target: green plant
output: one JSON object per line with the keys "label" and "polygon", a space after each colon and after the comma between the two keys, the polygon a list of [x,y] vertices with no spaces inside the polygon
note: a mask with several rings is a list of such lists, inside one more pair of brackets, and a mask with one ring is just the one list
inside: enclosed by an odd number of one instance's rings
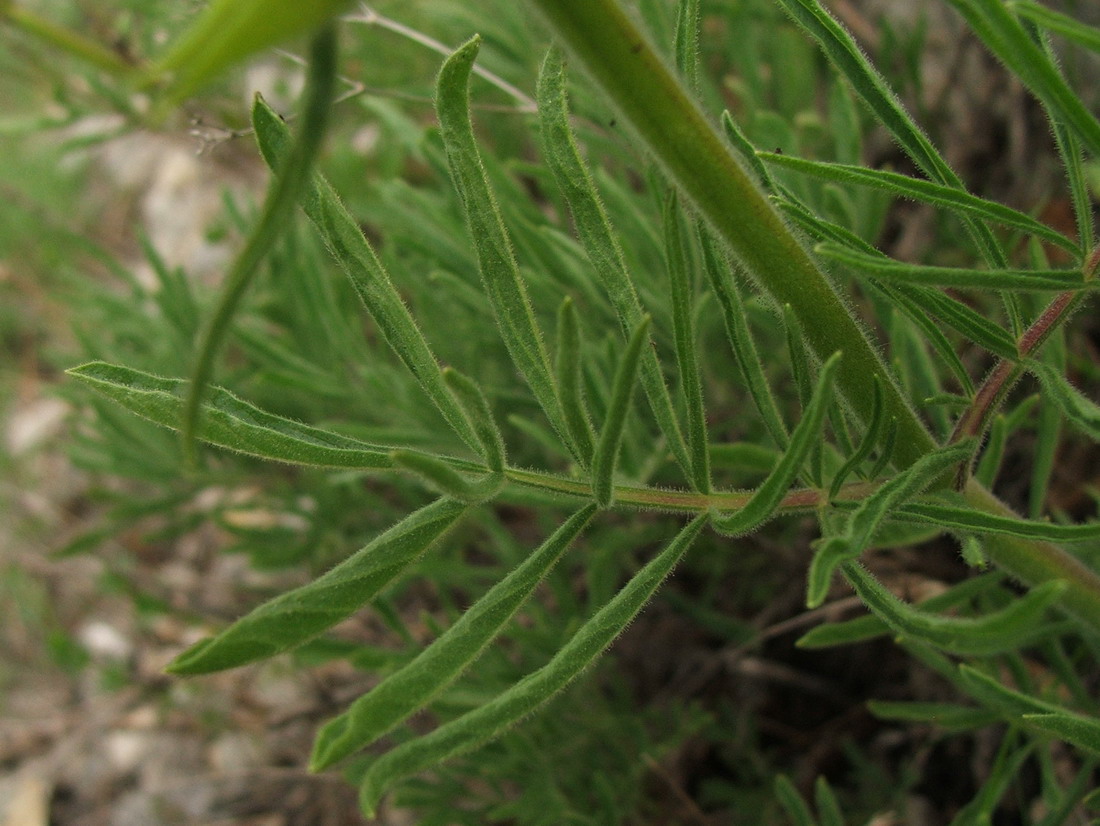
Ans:
{"label": "green plant", "polygon": [[[613,107],[581,95],[588,122],[570,123],[563,55],[553,49],[541,67],[537,95],[541,161],[522,167],[536,200],[498,155],[480,150],[471,123],[469,83],[480,42],[472,39],[446,59],[436,85],[439,128],[416,146],[424,165],[454,186],[414,189],[397,179],[377,183],[369,211],[384,240],[377,253],[329,184],[312,169],[336,73],[331,29],[316,37],[298,136],[260,99],[251,122],[275,181],[196,355],[191,381],[97,360],[69,374],[145,419],[181,432],[187,456],[195,441],[300,467],[345,469],[391,482],[407,513],[325,574],[266,603],[175,659],[171,672],[200,675],[301,648],[371,601],[382,607],[412,571],[433,575],[431,559],[462,524],[482,524],[498,544],[488,586],[457,565],[433,573],[473,599],[436,638],[318,732],[311,766],[345,764],[369,812],[395,783],[500,738],[593,664],[691,550],[729,555],[780,516],[811,514],[820,526],[805,586],[808,608],[824,605],[840,573],[871,614],[814,628],[799,644],[814,649],[891,634],[911,655],[974,703],[878,702],[872,710],[883,717],[968,730],[998,722],[1010,727],[985,782],[954,822],[986,822],[1024,764],[1037,766],[1049,823],[1063,823],[1089,790],[1100,733],[1092,685],[1100,626],[1099,523],[1044,513],[1055,450],[1063,437],[1096,440],[1100,410],[1069,381],[1071,318],[1095,290],[1100,265],[1082,156],[1100,156],[1100,125],[1060,75],[1043,25],[1094,47],[1096,30],[1021,2],[951,0],[973,31],[1037,97],[1051,123],[1077,222],[1077,241],[1026,214],[971,194],[848,35],[816,0],[777,2],[837,72],[826,86],[831,114],[822,161],[799,157],[797,132],[761,115],[759,132],[784,135],[784,152],[768,152],[727,112],[717,126],[695,100],[716,98],[698,69],[699,2],[678,3],[667,57],[614,0],[537,0],[531,4]],[[314,245],[291,227],[289,203],[295,199],[362,302],[394,359],[354,342],[347,304],[322,279],[282,287],[272,267],[268,314],[285,334],[271,342],[243,321],[234,333],[248,357],[283,378],[282,416],[206,383],[221,341],[263,257],[317,260]],[[986,571],[917,606],[898,599],[862,563],[873,550],[926,542],[942,534],[956,538],[968,562]],[[873,246],[889,198],[930,203],[955,221],[946,229],[969,260],[918,264],[890,259]],[[365,360],[344,370],[378,390],[357,400],[374,432],[301,424],[322,387],[338,402],[353,395],[317,374],[346,350]],[[991,493],[1010,439],[1035,442],[1026,520]],[[860,167],[860,118],[853,93],[924,177]],[[514,548],[495,508],[526,504],[557,528],[534,550]],[[840,807],[827,782],[817,784],[816,820],[788,781],[779,780],[776,795],[796,823],[840,823]],[[598,156],[608,140],[635,141],[643,173],[633,180],[591,169],[581,147]],[[427,707],[439,714],[440,725],[377,756],[356,755]],[[544,581],[563,604],[562,617],[541,616],[531,636],[511,621]],[[593,558],[581,567],[590,600],[581,605],[554,567],[571,546],[585,544]],[[501,634],[514,643],[524,668],[477,674]],[[664,543],[638,570],[598,552],[608,542],[623,557],[657,537]],[[1052,742],[1075,749],[1069,779],[1055,771]],[[200,326],[196,309],[178,322],[185,349]],[[653,25],[669,13],[662,3],[643,3],[638,13]],[[1038,399],[1013,393],[1031,374],[1043,391]],[[194,457],[193,474],[210,474],[218,459]],[[747,398],[756,410],[752,420],[732,415]],[[1050,677],[1045,685],[1030,675],[1037,661]],[[404,428],[381,437],[376,428],[399,421]],[[478,688],[462,698],[460,678]],[[1032,587],[1018,595],[1009,579]]]}

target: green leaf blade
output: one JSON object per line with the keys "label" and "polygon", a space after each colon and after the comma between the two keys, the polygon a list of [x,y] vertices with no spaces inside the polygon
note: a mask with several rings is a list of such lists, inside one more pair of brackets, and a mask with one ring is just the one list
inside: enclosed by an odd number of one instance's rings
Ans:
{"label": "green leaf blade", "polygon": [[963,303],[934,289],[913,284],[880,282],[880,285],[900,294],[913,304],[939,319],[972,341],[982,346],[990,352],[1003,358],[1015,361],[1019,356],[1016,342],[1010,333],[994,322]]}
{"label": "green leaf blade", "polygon": [[1056,33],[1093,51],[1100,53],[1100,28],[1087,25],[1065,14],[1048,8],[1030,0],[1010,0],[1009,5],[1013,11],[1052,32]]}
{"label": "green leaf blade", "polygon": [[429,734],[399,746],[372,763],[363,779],[360,799],[365,811],[373,813],[381,797],[395,781],[474,748],[497,736],[521,718],[532,712],[574,679],[593,662],[642,608],[693,542],[706,520],[701,515],[684,527],[670,544],[637,574],[602,608],[592,616],[548,663],[490,702],[435,730]]}
{"label": "green leaf blade", "polygon": [[1053,632],[1053,627],[1042,622],[1043,616],[1064,594],[1067,585],[1061,582],[1049,582],[1034,589],[1005,608],[978,618],[961,618],[945,617],[918,610],[898,599],[858,563],[844,563],[843,573],[862,601],[898,635],[925,643],[953,654],[964,656],[991,656],[1015,650]]}
{"label": "green leaf blade", "polygon": [[[354,219],[346,210],[332,187],[320,175],[315,175],[303,193],[301,206],[327,248],[346,275],[391,348],[406,366],[450,426],[471,449],[478,451],[481,443],[472,430],[463,411],[449,391],[442,378],[437,359],[393,283]],[[261,100],[257,98],[252,113],[257,142],[263,156],[269,167],[277,168],[289,150],[289,131],[277,114]]]}
{"label": "green leaf blade", "polygon": [[820,434],[831,397],[832,382],[841,357],[838,352],[823,365],[809,405],[803,412],[803,417],[793,432],[787,449],[773,470],[742,509],[728,515],[713,515],[712,523],[718,532],[732,536],[742,535],[754,529],[771,517],[796,476]]}
{"label": "green leaf blade", "polygon": [[930,702],[892,702],[872,700],[867,705],[872,714],[882,719],[901,722],[930,724],[947,730],[958,731],[965,731],[988,726],[996,722],[999,718],[995,713],[979,708],[946,703]]}
{"label": "green leaf blade", "polygon": [[481,389],[476,383],[453,367],[445,367],[442,372],[444,381],[455,397],[463,411],[482,449],[482,454],[490,470],[498,473],[503,472],[506,461],[506,451],[502,434],[494,418],[488,401]]}
{"label": "green leaf blade", "polygon": [[990,514],[983,511],[932,502],[912,502],[898,508],[891,514],[894,519],[920,521],[962,531],[1065,543],[1093,541],[1100,538],[1100,522],[1095,521],[1081,524],[1061,524],[1036,520],[1027,520]]}
{"label": "green leaf blade", "polygon": [[671,193],[667,199],[664,212],[664,231],[666,251],[666,266],[669,276],[674,335],[681,388],[687,413],[687,438],[691,463],[692,484],[699,492],[710,493],[710,478],[704,398],[693,318],[694,307],[692,281],[689,271],[689,237],[675,193]]}
{"label": "green leaf blade", "polygon": [[410,515],[316,580],[281,595],[260,606],[214,637],[201,642],[176,657],[167,669],[170,673],[194,675],[232,668],[286,651],[305,642],[358,610],[445,533],[465,511],[466,504],[450,499],[440,499]]}
{"label": "green leaf blade", "polygon": [[942,288],[973,288],[989,290],[1042,291],[1060,292],[1090,288],[1092,284],[1084,280],[1079,269],[1052,269],[1040,270],[960,268],[912,264],[877,256],[871,256],[833,243],[825,243],[817,246],[814,251],[821,256],[890,282]]}
{"label": "green leaf blade", "polygon": [[582,391],[582,371],[580,329],[576,309],[571,298],[566,297],[559,308],[555,367],[563,415],[571,437],[580,450],[583,467],[590,467],[594,449],[592,426],[586,408]]}
{"label": "green leaf blade", "polygon": [[1100,720],[1062,713],[1063,714],[1025,714],[1022,718],[1025,723],[1060,740],[1065,740],[1081,749],[1100,755]]}
{"label": "green leaf blade", "polygon": [[445,61],[437,79],[436,106],[445,150],[454,184],[459,194],[469,234],[473,241],[483,284],[507,350],[554,428],[578,461],[583,461],[581,450],[573,441],[563,418],[549,357],[497,203],[490,186],[473,133],[469,105],[469,82],[481,40],[475,37],[459,48]]}
{"label": "green leaf blade", "polygon": [[[221,388],[212,387],[206,395],[197,436],[210,444],[249,455],[291,464],[367,470],[392,468],[391,447],[372,444],[306,425],[262,411]],[[70,375],[139,416],[171,429],[178,429],[182,410],[182,396],[188,383],[181,379],[164,379],[130,368],[99,362],[92,362],[66,371]]]}
{"label": "green leaf blade", "polygon": [[907,198],[949,210],[967,213],[1029,234],[1062,248],[1078,259],[1082,253],[1080,247],[1069,238],[1025,214],[998,203],[972,195],[964,190],[884,170],[879,170],[853,165],[813,161],[782,154],[758,152],[757,156],[765,163],[790,169],[799,173],[842,184],[869,187],[889,192],[896,197]]}
{"label": "green leaf blade", "polygon": [[344,713],[325,724],[317,734],[310,765],[312,771],[319,771],[373,742],[439,694],[470,665],[499,633],[551,568],[583,530],[595,512],[595,506],[588,505],[568,519],[545,543],[466,611],[456,623],[411,662],[353,703]]}
{"label": "green leaf blade", "polygon": [[[570,125],[565,85],[565,69],[561,54],[552,48],[544,61],[538,80],[538,105],[544,157],[573,217],[575,229],[596,276],[613,304],[624,335],[629,336],[643,320],[645,313],[627,269],[622,249],[595,186],[590,169],[582,158]],[[690,476],[690,460],[655,348],[651,346],[644,349],[641,372],[643,387],[655,418],[681,468]]]}
{"label": "green leaf blade", "polygon": [[592,490],[598,504],[606,509],[612,504],[614,476],[616,465],[630,403],[638,377],[641,351],[648,340],[649,317],[645,316],[632,335],[618,364],[612,386],[611,398],[595,451],[592,464]]}
{"label": "green leaf blade", "polygon": [[1060,410],[1069,422],[1095,440],[1100,441],[1100,406],[1088,399],[1069,383],[1064,374],[1047,363],[1036,360],[1028,360],[1027,369],[1038,377],[1049,397]]}

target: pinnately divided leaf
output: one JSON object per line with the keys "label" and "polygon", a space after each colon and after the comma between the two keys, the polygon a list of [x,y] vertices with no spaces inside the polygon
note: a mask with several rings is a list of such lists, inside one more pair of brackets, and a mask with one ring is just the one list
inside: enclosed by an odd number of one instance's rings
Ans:
{"label": "pinnately divided leaf", "polygon": [[[343,206],[332,187],[319,175],[315,175],[303,193],[301,206],[338,264],[344,271],[388,343],[417,380],[422,388],[452,428],[472,450],[479,450],[480,442],[472,430],[462,409],[455,401],[442,378],[437,359],[391,280],[356,222]],[[252,110],[253,123],[260,152],[269,166],[278,168],[289,149],[289,131],[277,114],[258,98]]]}
{"label": "pinnately divided leaf", "polygon": [[258,607],[214,637],[201,641],[178,656],[167,668],[170,673],[193,675],[214,672],[270,657],[298,646],[349,616],[364,605],[422,554],[454,524],[466,509],[465,503],[444,497],[411,514],[316,580],[281,595]]}
{"label": "pinnately divided leaf", "polygon": [[498,634],[587,524],[597,509],[589,504],[576,513],[519,566],[475,603],[442,635],[412,661],[354,702],[345,712],[325,724],[318,733],[311,758],[311,770],[318,771],[368,745],[429,702],[455,680]]}
{"label": "pinnately divided leaf", "polygon": [[563,688],[593,662],[619,634],[649,600],[689,547],[705,523],[702,514],[686,525],[669,545],[640,571],[604,606],[584,624],[547,664],[484,705],[414,740],[396,747],[371,764],[362,781],[360,802],[366,812],[372,816],[381,797],[395,781],[473,749],[496,737],[520,719],[532,712]]}
{"label": "pinnately divided leaf", "polygon": [[823,363],[839,350],[846,355],[837,370],[837,388],[859,420],[868,421],[873,399],[872,375],[879,374],[884,380],[884,402],[889,419],[896,419],[899,435],[891,460],[899,467],[906,467],[935,445],[931,434],[915,414],[861,326],[855,321],[831,282],[758,187],[707,116],[652,45],[651,41],[617,0],[529,0],[605,92],[684,197],[710,225],[745,272],[776,305],[791,304],[799,318],[808,345],[816,360]]}
{"label": "pinnately divided leaf", "polygon": [[469,111],[469,81],[481,40],[475,36],[451,55],[444,63],[437,81],[436,103],[442,137],[453,180],[460,197],[470,236],[473,242],[486,293],[508,352],[553,426],[578,461],[584,462],[582,451],[573,441],[563,419],[550,361],[498,206],[489,184],[474,137]]}
{"label": "pinnately divided leaf", "polygon": [[802,418],[792,434],[787,449],[768,477],[763,481],[745,507],[729,515],[714,514],[711,521],[715,529],[721,533],[732,536],[743,535],[770,519],[798,473],[820,433],[831,399],[831,392],[834,373],[842,355],[837,353],[824,364],[809,404],[803,412]]}

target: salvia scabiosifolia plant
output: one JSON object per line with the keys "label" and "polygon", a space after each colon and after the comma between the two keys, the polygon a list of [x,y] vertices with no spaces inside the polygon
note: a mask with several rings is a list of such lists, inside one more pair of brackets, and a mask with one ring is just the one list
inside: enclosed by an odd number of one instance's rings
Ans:
{"label": "salvia scabiosifolia plant", "polygon": [[[744,556],[799,542],[807,554],[782,556],[811,610],[824,606],[847,586],[867,609],[864,617],[818,625],[798,642],[813,650],[889,636],[953,691],[951,702],[874,701],[880,718],[966,733],[1003,724],[1000,751],[955,823],[987,822],[1025,766],[1038,773],[1044,810],[1024,823],[1066,823],[1095,786],[1100,734],[1095,682],[1100,626],[1100,522],[1047,511],[1059,443],[1087,444],[1100,434],[1100,409],[1069,381],[1078,350],[1073,319],[1088,319],[1100,264],[1088,180],[1091,159],[1100,158],[1100,123],[1059,71],[1051,36],[1100,52],[1100,31],[1031,1],[947,0],[971,30],[1035,98],[1047,118],[1077,225],[1070,236],[1028,214],[972,194],[850,35],[818,0],[713,5],[704,10],[740,54],[742,113],[722,112],[713,80],[700,68],[700,2],[622,4],[619,0],[530,0],[551,39],[532,98],[498,78],[538,137],[539,159],[509,166],[494,141],[478,142],[470,101],[481,41],[475,36],[444,59],[433,94],[439,129],[425,132],[384,98],[372,104],[420,166],[450,186],[414,186],[396,175],[340,196],[314,164],[340,89],[337,29],[380,19],[374,11],[321,2],[289,17],[259,1],[214,3],[162,61],[135,70],[78,39],[65,47],[156,92],[164,112],[236,61],[296,33],[312,31],[304,99],[289,122],[257,98],[251,126],[272,182],[242,248],[209,312],[178,273],[159,268],[160,341],[136,365],[91,361],[69,375],[131,413],[178,433],[179,444],[96,401],[101,426],[132,435],[131,446],[100,466],[167,478],[184,466],[193,480],[208,480],[237,460],[203,445],[297,467],[335,514],[366,507],[394,517],[360,548],[302,586],[271,599],[175,658],[171,673],[196,676],[296,651],[344,650],[325,632],[370,605],[399,625],[393,594],[420,576],[465,594],[430,645],[382,663],[383,679],[316,732],[311,768],[344,767],[369,814],[392,788],[438,815],[492,759],[518,773],[542,707],[597,661],[680,565],[750,572]],[[625,788],[647,772],[574,758],[587,777],[568,789],[553,780],[571,769],[545,766],[545,806],[529,779],[525,805],[499,805],[494,816],[533,822],[618,822],[637,817]],[[876,553],[940,538],[953,540],[974,573],[918,605],[902,599],[874,573]],[[778,49],[803,70],[827,63],[825,126],[799,127],[765,111],[760,48]],[[957,252],[949,263],[893,260],[874,245],[894,199],[932,206]],[[829,783],[816,785],[816,815],[782,775],[773,794],[796,824],[843,822]],[[992,493],[1012,443],[1030,446],[1029,497],[1017,514]],[[862,126],[869,118],[902,150],[913,175],[860,166]],[[235,393],[211,381],[226,339],[250,366],[233,373]],[[454,549],[479,534],[493,563],[471,572]],[[712,595],[683,610],[711,628],[723,624]],[[507,527],[518,506],[543,535],[520,542]],[[439,724],[414,733],[406,721],[427,708]],[[526,24],[524,13],[504,3],[498,27]],[[308,559],[315,531],[282,560]],[[608,739],[631,753],[630,722]],[[347,282],[331,281],[318,241]],[[817,538],[807,544],[805,518],[815,521]],[[684,718],[677,737],[704,724]],[[584,116],[570,116],[570,87]],[[415,778],[437,771],[434,788]]]}

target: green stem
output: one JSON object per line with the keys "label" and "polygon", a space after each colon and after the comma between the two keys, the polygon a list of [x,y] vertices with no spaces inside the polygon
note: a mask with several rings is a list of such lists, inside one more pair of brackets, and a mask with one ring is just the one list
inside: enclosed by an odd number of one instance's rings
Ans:
{"label": "green stem", "polygon": [[39,16],[24,8],[12,4],[0,10],[0,19],[47,43],[59,51],[72,55],[95,67],[115,76],[124,77],[135,72],[139,68],[125,60],[122,56],[97,42]]}
{"label": "green stem", "polygon": [[838,388],[861,420],[869,422],[873,408],[875,374],[883,381],[886,418],[896,418],[899,429],[893,462],[900,468],[907,467],[937,445],[908,404],[874,348],[833,287],[766,198],[668,66],[615,0],[531,0],[559,37],[601,87],[648,146],[673,181],[690,198],[756,282],[779,307],[790,303],[817,358],[823,362],[838,350],[844,354],[836,378]]}
{"label": "green stem", "polygon": [[301,190],[308,180],[314,158],[319,151],[335,86],[337,55],[337,38],[335,25],[327,22],[313,38],[302,119],[297,137],[284,164],[278,169],[270,186],[260,215],[243,248],[234,261],[227,276],[214,314],[200,336],[189,389],[182,412],[180,435],[185,460],[190,467],[196,466],[196,436],[204,393],[213,371],[214,361],[241,299],[249,286],[261,262],[292,218]]}
{"label": "green stem", "polygon": [[[715,510],[723,513],[740,511],[751,499],[756,491],[714,491],[710,493],[629,485],[615,485],[612,490],[615,506],[689,514]],[[837,502],[858,502],[875,491],[879,485],[874,482],[857,482],[841,486],[836,496],[831,497],[825,492],[815,488],[792,489],[784,496],[776,510],[780,515],[809,511]],[[591,485],[587,480],[573,479],[554,474],[508,467],[503,473],[510,482],[527,489],[568,495],[587,499],[591,498]]]}
{"label": "green stem", "polygon": [[[531,0],[559,38],[613,102],[673,180],[692,201],[754,279],[779,307],[789,303],[803,328],[808,343],[822,362],[838,350],[844,353],[836,378],[838,387],[862,422],[869,423],[873,409],[875,376],[882,382],[885,417],[897,421],[897,440],[892,462],[900,468],[908,467],[937,445],[911,408],[862,329],[824,275],[732,153],[690,95],[616,0]],[[1045,542],[989,537],[987,549],[992,560],[1030,585],[1063,578],[1070,584],[1063,602],[1069,611],[1094,628],[1100,628],[1100,578],[1060,548]],[[1012,512],[972,479],[963,492],[971,505],[989,513],[1008,516]]]}
{"label": "green stem", "polygon": [[[987,535],[983,542],[983,548],[990,560],[1028,585],[1035,586],[1050,581],[1061,580],[1069,584],[1059,603],[1061,608],[1094,629],[1100,628],[1100,575],[1058,546],[1042,541],[1022,539],[1001,535]],[[988,513],[1011,518],[1018,518],[1015,513],[975,480],[971,477],[962,493],[969,504]]]}

